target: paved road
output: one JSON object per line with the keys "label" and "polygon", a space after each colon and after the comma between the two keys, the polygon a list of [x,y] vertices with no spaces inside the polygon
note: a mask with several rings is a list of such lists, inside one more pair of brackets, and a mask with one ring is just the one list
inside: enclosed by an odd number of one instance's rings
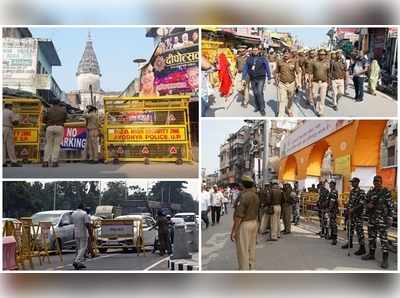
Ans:
{"label": "paved road", "polygon": [[[328,240],[320,239],[315,233],[318,229],[317,225],[313,223],[306,224],[303,222],[298,226],[293,226],[292,233],[288,235],[282,235],[280,240],[276,242],[267,241],[265,236],[259,236],[256,252],[256,270],[383,270],[379,267],[381,256],[379,249],[377,252],[377,261],[364,261],[355,255],[347,256],[347,252],[339,247],[344,243],[344,238],[340,238],[337,246],[332,246]],[[235,249],[235,245],[230,240],[230,230],[232,222],[231,209],[230,214],[222,217],[222,221],[219,225],[211,226],[206,230],[202,230],[202,266],[203,270],[237,270],[237,262]],[[396,270],[397,266],[397,256],[391,252],[389,260],[391,270]],[[357,243],[352,250],[352,253],[359,248]]]}
{"label": "paved road", "polygon": [[[167,261],[168,258],[164,256],[162,257],[157,254],[153,254],[148,250],[145,257],[143,254],[138,255],[135,253],[130,252],[124,253],[119,250],[114,250],[103,254],[101,254],[93,259],[89,259],[85,262],[86,267],[85,271],[90,270],[168,270]],[[75,256],[75,251],[64,251],[63,256],[63,261],[62,263],[58,255],[51,255],[49,264],[46,259],[41,266],[37,257],[33,258],[34,264],[34,270],[42,271],[65,270],[74,270],[72,263]],[[31,270],[27,262],[25,262],[25,270]]]}
{"label": "paved road", "polygon": [[185,163],[182,165],[177,165],[174,163],[158,163],[154,162],[149,165],[145,165],[141,163],[122,163],[118,165],[110,164],[67,163],[60,163],[59,168],[42,168],[40,164],[28,164],[19,168],[3,167],[3,177],[6,178],[198,178],[198,163]]}
{"label": "paved road", "polygon": [[[325,115],[327,117],[392,117],[396,117],[397,113],[397,101],[385,94],[378,91],[378,95],[374,96],[365,92],[364,97],[364,101],[360,103],[354,101],[354,89],[353,85],[349,85],[348,91],[348,95],[340,98],[337,111],[333,110],[331,104],[332,100],[330,91],[326,100]],[[241,106],[242,100],[236,90],[227,101],[219,96],[217,91],[213,90],[210,102],[210,108],[207,116],[212,117],[261,117],[260,112],[254,113],[254,102],[252,92],[250,94],[250,104],[245,108]],[[277,116],[277,89],[274,84],[268,85],[266,82],[264,91],[266,111],[266,117],[273,117]],[[305,96],[302,91],[296,97],[294,101],[293,110],[294,115],[298,117],[317,117],[312,109],[306,105]]]}

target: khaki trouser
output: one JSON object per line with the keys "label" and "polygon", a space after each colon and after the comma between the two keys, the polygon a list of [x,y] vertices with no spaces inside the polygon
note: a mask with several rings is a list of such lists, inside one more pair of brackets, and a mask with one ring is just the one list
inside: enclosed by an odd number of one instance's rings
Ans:
{"label": "khaki trouser", "polygon": [[278,117],[284,117],[285,115],[285,110],[286,108],[288,112],[291,112],[292,102],[293,104],[293,98],[295,91],[295,82],[289,83],[287,83],[279,82],[278,87],[278,101],[279,99],[278,107],[279,105],[278,112]]}
{"label": "khaki trouser", "polygon": [[284,228],[285,232],[291,232],[291,224],[292,210],[292,206],[290,205],[285,205],[283,206],[282,207],[282,219],[284,224]]}
{"label": "khaki trouser", "polygon": [[3,164],[5,164],[6,163],[7,153],[9,158],[12,163],[16,163],[17,161],[15,151],[15,145],[14,141],[13,128],[11,127],[3,127]]}
{"label": "khaki trouser", "polygon": [[237,234],[236,246],[238,262],[239,266],[239,270],[255,270],[256,252],[257,225],[257,220],[251,220],[245,221],[240,223]]}
{"label": "khaki trouser", "polygon": [[99,142],[98,139],[99,133],[98,129],[88,129],[87,145],[87,149],[89,157],[89,159],[94,161],[98,161],[98,146]]}
{"label": "khaki trouser", "polygon": [[305,78],[305,87],[306,97],[309,103],[312,104],[313,104],[312,86],[312,82],[310,80],[311,74],[307,73],[306,72],[304,76]]}
{"label": "khaki trouser", "polygon": [[62,126],[48,126],[46,130],[46,140],[44,156],[44,161],[47,162],[58,162],[60,147],[63,138],[64,132],[64,127]]}
{"label": "khaki trouser", "polygon": [[88,245],[88,238],[86,237],[79,237],[75,238],[77,250],[77,254],[74,260],[75,263],[81,264],[84,262],[85,258],[85,256],[84,258]]}
{"label": "khaki trouser", "polygon": [[313,82],[312,85],[312,93],[314,97],[314,101],[316,104],[316,111],[321,115],[323,115],[324,111],[325,101],[328,85],[328,83],[326,82],[319,81],[317,82]]}
{"label": "khaki trouser", "polygon": [[262,217],[261,220],[259,231],[261,234],[265,233],[266,229],[270,228],[271,226],[271,221],[272,215],[268,214],[265,212]]}
{"label": "khaki trouser", "polygon": [[303,73],[301,69],[297,74],[296,72],[296,79],[297,87],[298,85],[301,90],[303,86],[302,82],[303,80]]}
{"label": "khaki trouser", "polygon": [[333,99],[335,107],[338,103],[338,97],[344,95],[344,85],[345,87],[344,79],[337,79],[332,81]]}
{"label": "khaki trouser", "polygon": [[275,205],[273,206],[274,210],[274,213],[271,218],[271,239],[276,239],[280,237],[280,224],[281,206],[279,205]]}

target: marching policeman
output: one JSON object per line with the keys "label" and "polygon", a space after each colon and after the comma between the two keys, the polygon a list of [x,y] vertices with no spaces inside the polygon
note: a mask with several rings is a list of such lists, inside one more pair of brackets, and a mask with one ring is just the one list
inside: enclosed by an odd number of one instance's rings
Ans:
{"label": "marching policeman", "polygon": [[98,142],[99,132],[99,121],[97,113],[97,108],[94,106],[91,105],[87,106],[87,113],[83,115],[86,120],[86,125],[88,133],[86,146],[89,157],[89,163],[97,163],[98,161],[98,148],[99,140]]}
{"label": "marching policeman", "polygon": [[338,193],[336,189],[336,182],[332,181],[329,183],[330,191],[328,196],[329,206],[328,204],[329,220],[329,225],[331,232],[332,245],[336,245],[337,243],[337,221],[336,223],[337,215],[339,210],[338,201]]}
{"label": "marching policeman", "polygon": [[321,230],[318,234],[319,234],[321,238],[328,238],[329,232],[328,228],[327,215],[328,204],[329,204],[328,198],[329,192],[322,183],[319,183],[317,187],[318,187],[319,197],[317,204],[317,206],[319,211],[318,213],[320,222],[320,226]]}
{"label": "marching policeman", "polygon": [[373,180],[374,187],[367,193],[365,202],[368,221],[368,230],[369,254],[362,256],[363,260],[375,260],[376,238],[378,234],[379,236],[383,254],[382,259],[381,267],[385,269],[388,268],[388,244],[387,233],[388,229],[393,223],[394,208],[390,191],[386,188],[382,186],[382,176],[375,176]]}
{"label": "marching policeman", "polygon": [[360,179],[354,176],[350,181],[353,187],[349,194],[348,211],[350,223],[349,232],[349,242],[340,247],[343,249],[353,248],[353,238],[354,230],[355,228],[358,239],[359,245],[360,245],[359,250],[354,253],[356,255],[362,255],[366,253],[365,246],[364,234],[363,225],[362,215],[365,201],[365,193],[359,186]]}
{"label": "marching policeman", "polygon": [[317,117],[323,116],[324,112],[325,102],[326,95],[329,83],[330,75],[330,64],[326,57],[327,53],[325,49],[319,49],[318,54],[318,59],[313,62],[312,67],[312,75],[311,73],[312,81],[312,93],[314,98],[315,110]]}
{"label": "marching policeman", "polygon": [[232,241],[236,241],[236,249],[239,267],[239,270],[255,270],[255,257],[257,231],[258,227],[257,221],[260,203],[258,195],[255,192],[254,183],[251,177],[247,176],[243,176],[241,180],[244,189],[240,194],[236,202],[234,214],[234,224],[233,224],[230,237]]}

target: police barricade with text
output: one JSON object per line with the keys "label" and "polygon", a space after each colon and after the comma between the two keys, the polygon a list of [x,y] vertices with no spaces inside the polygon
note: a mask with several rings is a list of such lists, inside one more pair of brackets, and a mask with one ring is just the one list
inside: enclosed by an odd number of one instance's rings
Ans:
{"label": "police barricade with text", "polygon": [[40,139],[43,129],[42,120],[44,108],[42,103],[39,99],[31,98],[4,98],[2,102],[13,104],[13,111],[18,115],[18,124],[13,128],[14,133],[15,149],[17,160],[25,162],[40,162]]}
{"label": "police barricade with text", "polygon": [[187,162],[192,161],[189,112],[189,96],[160,96],[156,97],[104,97],[104,103],[105,117],[103,128],[105,161],[115,160],[128,161],[170,161],[177,162],[178,160]]}
{"label": "police barricade with text", "polygon": [[98,231],[97,240],[97,248],[101,253],[105,253],[109,249],[121,249],[121,248],[125,251],[132,249],[136,250],[138,255],[142,251],[145,256],[144,242],[143,225],[143,219],[115,220],[102,219],[101,222],[101,226]]}
{"label": "police barricade with text", "polygon": [[318,197],[318,193],[310,192],[302,192],[300,196],[300,213],[304,219],[306,221],[317,220],[318,218],[318,213],[319,211],[317,205]]}

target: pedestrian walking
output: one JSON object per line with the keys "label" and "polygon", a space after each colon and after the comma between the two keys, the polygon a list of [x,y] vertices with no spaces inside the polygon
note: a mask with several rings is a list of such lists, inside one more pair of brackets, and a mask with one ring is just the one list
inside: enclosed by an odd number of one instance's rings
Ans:
{"label": "pedestrian walking", "polygon": [[283,59],[278,61],[274,75],[276,85],[278,89],[278,117],[283,117],[286,115],[293,117],[292,109],[291,110],[296,89],[296,78],[300,73],[300,69],[295,59],[291,58],[289,49],[285,49],[283,53]]}
{"label": "pedestrian walking", "polygon": [[366,253],[365,246],[363,223],[362,217],[366,196],[365,192],[359,187],[360,178],[354,177],[350,180],[352,187],[349,196],[347,211],[350,223],[349,228],[349,241],[341,247],[344,249],[353,248],[353,240],[354,230],[355,230],[358,238],[359,246],[359,250],[354,253],[356,255],[362,255]]}
{"label": "pedestrian walking", "polygon": [[215,69],[205,56],[202,56],[201,63],[201,74],[202,80],[201,101],[201,115],[202,117],[206,117],[209,109],[209,88],[210,90],[209,83],[209,74],[215,71]]}
{"label": "pedestrian walking", "polygon": [[86,120],[86,125],[88,136],[87,134],[87,139],[86,146],[89,157],[89,162],[94,164],[98,163],[98,154],[99,138],[100,132],[99,128],[100,126],[97,111],[97,107],[89,105],[87,108],[87,113],[83,115]]}
{"label": "pedestrian walking", "polygon": [[328,205],[329,219],[329,226],[331,233],[330,239],[332,240],[331,244],[334,245],[338,244],[337,243],[337,215],[339,211],[338,198],[338,193],[336,189],[336,182],[332,180],[329,184],[330,190],[328,197],[328,201],[329,201]]}
{"label": "pedestrian walking", "polygon": [[201,217],[205,224],[207,229],[209,225],[209,220],[208,215],[210,211],[211,207],[211,201],[210,203],[211,195],[209,191],[209,189],[205,184],[202,186],[201,199]]}
{"label": "pedestrian walking", "polygon": [[278,180],[273,180],[272,182],[271,193],[271,204],[273,211],[271,219],[271,226],[270,241],[277,241],[280,236],[281,231],[280,228],[281,209],[283,198],[283,193],[281,189],[278,184]]}
{"label": "pedestrian walking", "polygon": [[351,71],[353,76],[353,80],[355,91],[355,99],[358,103],[359,102],[363,101],[364,91],[364,83],[367,77],[366,75],[367,75],[369,67],[368,61],[364,56],[362,51],[358,51],[357,55],[355,58],[354,62],[351,67]]}
{"label": "pedestrian walking", "polygon": [[22,167],[17,161],[15,150],[14,130],[14,126],[18,124],[18,117],[13,111],[13,105],[10,103],[5,103],[3,109],[3,167],[7,167],[7,155],[11,163],[10,166],[13,167]]}
{"label": "pedestrian walking", "polygon": [[58,167],[58,163],[60,148],[64,133],[64,124],[67,118],[67,112],[65,108],[61,104],[60,100],[53,100],[53,104],[47,111],[44,116],[43,122],[47,125],[45,138],[46,144],[45,142],[44,158],[43,167],[48,167],[50,162],[52,167]]}
{"label": "pedestrian walking", "polygon": [[337,52],[332,52],[331,57],[331,72],[330,70],[333,95],[333,108],[336,112],[338,109],[338,102],[340,98],[340,97],[344,95],[344,90],[346,74],[346,65],[341,58],[338,52],[336,51]]}
{"label": "pedestrian walking", "polygon": [[84,264],[85,258],[85,254],[88,247],[88,243],[90,234],[90,219],[88,214],[84,211],[84,207],[82,203],[80,203],[77,209],[73,212],[71,216],[72,220],[72,224],[74,225],[74,234],[77,250],[77,254],[73,262],[73,265],[76,270],[87,268]]}
{"label": "pedestrian walking", "polygon": [[245,83],[249,78],[255,101],[255,108],[254,112],[260,112],[262,116],[265,116],[265,110],[264,89],[265,81],[268,76],[268,84],[272,83],[271,82],[271,74],[269,64],[265,56],[261,55],[261,48],[254,48],[251,56],[247,59],[243,69],[243,75],[242,79]]}
{"label": "pedestrian walking", "polygon": [[222,191],[223,195],[223,202],[224,210],[224,214],[228,215],[228,210],[229,198],[228,200],[229,196],[229,191],[227,190],[226,189],[223,193]]}
{"label": "pedestrian walking", "polygon": [[292,190],[291,185],[288,183],[284,183],[283,188],[282,212],[282,219],[284,226],[284,230],[282,231],[285,235],[291,233],[291,223],[292,211],[294,199],[294,194]]}
{"label": "pedestrian walking", "polygon": [[222,193],[218,190],[218,186],[216,185],[213,186],[213,190],[211,193],[211,211],[212,225],[215,225],[215,223],[219,224],[221,215],[221,211],[223,204],[223,197]]}
{"label": "pedestrian walking", "polygon": [[377,95],[376,90],[380,75],[381,70],[378,62],[376,57],[374,58],[372,62],[369,71],[368,88],[370,94],[375,96]]}
{"label": "pedestrian walking", "polygon": [[377,236],[379,236],[382,250],[382,258],[381,267],[387,270],[388,266],[389,249],[388,244],[387,234],[389,227],[391,227],[393,223],[394,209],[391,192],[386,188],[382,186],[382,176],[374,176],[373,181],[374,187],[366,194],[366,213],[368,220],[368,231],[369,253],[361,258],[364,260],[375,260],[376,240]]}
{"label": "pedestrian walking", "polygon": [[324,115],[325,100],[328,88],[330,75],[330,67],[329,63],[326,58],[327,53],[325,49],[318,49],[318,59],[312,63],[312,75],[311,73],[312,80],[312,92],[314,99],[314,106],[316,114],[319,117]]}
{"label": "pedestrian walking", "polygon": [[257,225],[257,220],[259,209],[259,199],[257,195],[254,191],[254,183],[252,178],[248,176],[243,176],[241,182],[244,188],[239,197],[236,203],[234,214],[234,222],[232,227],[230,236],[231,240],[236,242],[236,250],[239,270],[256,270],[256,257]]}
{"label": "pedestrian walking", "polygon": [[217,65],[219,81],[220,84],[219,87],[220,96],[225,97],[225,102],[230,95],[231,95],[232,91],[233,82],[232,81],[232,75],[230,69],[230,64],[228,59],[223,51],[223,49],[218,49],[218,56]]}

